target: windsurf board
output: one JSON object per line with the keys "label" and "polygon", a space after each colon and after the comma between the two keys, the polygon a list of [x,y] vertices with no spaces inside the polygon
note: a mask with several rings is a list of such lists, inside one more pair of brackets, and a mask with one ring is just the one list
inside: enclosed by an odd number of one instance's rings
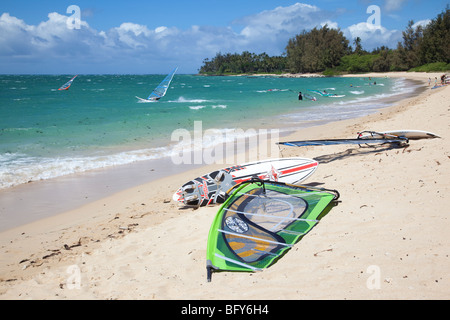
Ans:
{"label": "windsurf board", "polygon": [[443,85],[436,85],[430,89],[435,89],[440,88],[446,86],[446,84],[441,84]]}
{"label": "windsurf board", "polygon": [[318,100],[314,97],[306,93],[305,93],[301,95],[303,96],[303,97],[310,100],[315,101],[316,101]]}
{"label": "windsurf board", "polygon": [[176,191],[173,196],[174,201],[190,206],[199,207],[224,202],[226,193],[231,187],[239,183],[249,180],[255,176],[261,179],[294,184],[304,180],[314,173],[318,166],[318,162],[314,160],[305,158],[280,158],[253,162],[229,167],[209,173],[187,182]]}
{"label": "windsurf board", "polygon": [[416,139],[436,138],[440,138],[439,136],[433,133],[425,131],[419,130],[390,130],[392,131],[388,131],[369,133],[365,133],[361,135],[360,134],[360,138],[383,138],[383,137],[387,138],[398,137],[402,137],[413,140]]}
{"label": "windsurf board", "polygon": [[147,99],[141,98],[137,96],[135,97],[140,101],[138,102],[147,103],[151,102],[155,102],[158,100]]}

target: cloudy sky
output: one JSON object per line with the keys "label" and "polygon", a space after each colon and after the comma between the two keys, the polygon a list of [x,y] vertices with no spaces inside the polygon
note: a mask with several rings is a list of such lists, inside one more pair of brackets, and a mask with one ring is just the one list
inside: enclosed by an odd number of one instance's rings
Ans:
{"label": "cloudy sky", "polygon": [[228,53],[247,51],[272,55],[282,55],[288,40],[303,31],[328,24],[330,28],[340,28],[349,40],[360,36],[364,48],[369,50],[382,45],[395,48],[410,19],[419,24],[425,24],[445,10],[448,0],[340,0],[297,1],[281,0],[166,0],[162,1],[146,0],[110,1],[102,0],[59,0],[0,0],[0,73],[5,74],[113,74],[117,73],[136,74],[168,73],[175,66],[179,66],[179,73],[196,73],[205,58],[213,58],[217,52]]}

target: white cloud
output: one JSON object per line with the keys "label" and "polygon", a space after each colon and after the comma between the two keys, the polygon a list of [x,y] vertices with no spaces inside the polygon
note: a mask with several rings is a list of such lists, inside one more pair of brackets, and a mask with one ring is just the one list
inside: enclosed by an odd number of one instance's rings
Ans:
{"label": "white cloud", "polygon": [[266,51],[270,54],[281,54],[289,39],[305,30],[311,29],[317,26],[323,25],[325,21],[333,23],[327,20],[327,14],[317,7],[312,5],[299,3],[285,7],[278,7],[272,10],[268,10],[236,20],[233,24],[239,24],[244,26],[240,34],[251,47],[259,47],[261,51]]}
{"label": "white cloud", "polygon": [[[114,28],[99,31],[92,28],[85,21],[81,21],[79,29],[69,29],[66,24],[68,17],[54,12],[49,14],[47,20],[35,25],[28,25],[24,21],[5,13],[0,16],[0,71],[9,72],[93,73],[143,73],[164,72],[176,65],[180,66],[180,72],[196,72],[204,59],[214,57],[218,52],[227,53],[247,51],[258,53],[266,52],[270,55],[279,55],[283,53],[288,40],[303,31],[327,24],[331,28],[338,29],[338,24],[332,20],[330,13],[312,5],[297,3],[293,5],[268,10],[233,21],[232,25],[225,27],[202,26],[196,25],[184,30],[169,26],[159,26],[154,28],[130,22],[125,22]],[[397,35],[397,31],[390,31],[383,28],[379,30],[366,30],[365,23],[351,26],[345,30],[349,41],[358,36],[363,40],[363,46],[386,43],[385,40],[392,41]],[[236,26],[240,26],[240,30],[236,32]]]}
{"label": "white cloud", "polygon": [[320,24],[321,27],[324,27],[326,24],[328,28],[333,29],[337,29],[335,30],[339,29],[338,23],[327,20],[328,21],[325,21],[321,23]]}
{"label": "white cloud", "polygon": [[375,26],[371,24],[364,22],[352,25],[347,28],[343,30],[344,34],[351,44],[355,38],[359,37],[361,40],[362,47],[367,50],[371,50],[383,46],[387,46],[395,48],[397,42],[401,40],[402,32],[397,30],[389,30],[382,26]]}
{"label": "white cloud", "polygon": [[249,38],[263,36],[269,33],[273,33],[277,34],[281,32],[286,32],[290,33],[294,32],[298,32],[302,29],[313,27],[317,25],[317,21],[313,21],[313,14],[321,11],[317,7],[306,4],[298,3],[287,7],[278,7],[273,10],[264,11],[255,15],[249,16],[236,21],[235,23],[245,24],[247,26],[242,30],[241,34]]}
{"label": "white cloud", "polygon": [[315,27],[321,27],[326,24],[331,28],[338,29],[338,24],[330,20],[330,16],[335,14],[322,10],[316,6],[302,3],[297,3],[290,6],[282,7],[280,6],[272,10],[268,10],[233,21],[233,25],[242,25],[243,27],[239,34],[241,44],[245,46],[249,51],[256,52],[265,52],[271,55],[281,55],[284,51],[289,39],[305,30],[309,30]]}
{"label": "white cloud", "polygon": [[413,24],[413,26],[412,26],[414,29],[418,27],[418,26],[422,26],[424,28],[433,20],[427,19],[424,20],[421,20]]}
{"label": "white cloud", "polygon": [[36,26],[27,25],[24,21],[11,16],[7,13],[3,13],[0,17],[0,55],[6,55],[12,58],[19,57],[37,58],[42,57],[51,58],[61,56],[69,56],[73,53],[78,53],[82,50],[88,50],[90,46],[94,44],[99,36],[99,34],[90,29],[86,22],[80,22],[81,30],[69,29],[66,23],[68,17],[55,13],[49,13],[47,21],[42,22]]}
{"label": "white cloud", "polygon": [[163,31],[167,30],[167,27],[163,26],[159,27],[158,26],[155,30],[156,33],[165,32]]}
{"label": "white cloud", "polygon": [[[0,54],[3,58],[0,62],[0,70],[7,73],[24,72],[34,72],[41,67],[41,72],[59,73],[68,72],[84,73],[93,72],[164,72],[164,60],[168,64],[186,65],[186,72],[195,72],[201,65],[203,59],[214,56],[218,52],[236,52],[246,50],[253,50],[249,45],[257,40],[250,40],[246,36],[236,33],[229,27],[194,26],[186,30],[163,26],[151,29],[144,25],[126,22],[108,30],[97,31],[91,28],[85,21],[81,21],[79,29],[68,29],[66,16],[53,12],[48,15],[48,19],[36,25],[28,25],[24,21],[5,13],[0,16]],[[69,70],[70,66],[74,69],[84,66],[85,70]],[[263,47],[273,44],[265,41]],[[21,70],[14,69],[19,65]]]}
{"label": "white cloud", "polygon": [[9,13],[5,13],[0,16],[0,56],[19,55],[30,54],[29,42],[32,40],[29,34],[33,28],[30,26],[26,25],[24,21],[16,18],[9,15]]}
{"label": "white cloud", "polygon": [[147,41],[151,34],[151,31],[145,26],[132,23],[122,23],[119,27],[113,28],[114,29],[108,34],[118,38],[116,43],[121,43],[121,44],[131,48],[146,47]]}

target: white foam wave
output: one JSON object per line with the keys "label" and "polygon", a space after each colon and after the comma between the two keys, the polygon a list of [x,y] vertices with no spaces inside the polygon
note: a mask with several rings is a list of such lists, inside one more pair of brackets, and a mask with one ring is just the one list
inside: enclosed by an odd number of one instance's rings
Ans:
{"label": "white foam wave", "polygon": [[372,104],[375,106],[384,105],[383,100],[387,98],[396,97],[395,96],[407,93],[413,93],[417,86],[411,85],[405,78],[400,78],[394,82],[390,90],[390,91],[378,94],[366,96],[367,97],[360,97],[352,100],[346,101],[341,101],[336,103],[343,105],[347,104],[356,105],[358,106],[363,103],[367,104],[368,103]]}
{"label": "white foam wave", "polygon": [[204,108],[207,107],[203,105],[200,105],[196,106],[190,106],[188,107],[192,110],[199,110]]}
{"label": "white foam wave", "polygon": [[181,96],[176,100],[172,100],[168,102],[177,103],[200,103],[211,102],[211,100],[201,99],[187,99]]}
{"label": "white foam wave", "polygon": [[[234,128],[216,129],[203,129],[200,138],[197,133],[190,132],[188,138],[174,135],[171,138],[171,143],[164,147],[142,149],[119,152],[112,154],[107,154],[83,156],[33,157],[25,154],[15,153],[6,153],[0,155],[0,189],[7,188],[30,182],[40,181],[93,170],[129,164],[134,162],[165,158],[179,155],[182,152],[193,152],[214,147],[226,143],[234,143],[250,137],[256,136],[260,133],[254,129],[246,129],[248,130]],[[184,134],[189,131],[183,130]]]}
{"label": "white foam wave", "polygon": [[157,159],[170,155],[170,147],[163,147],[161,148],[155,148],[121,152],[110,155],[76,157],[38,158],[16,153],[6,154],[0,155],[0,189],[7,188],[26,183],[49,179],[82,172],[132,163],[137,161]]}
{"label": "white foam wave", "polygon": [[[392,85],[390,89],[382,93],[371,95],[350,98],[349,100],[345,100],[335,101],[330,104],[317,105],[313,108],[304,108],[301,112],[282,116],[283,121],[294,123],[298,126],[300,123],[307,126],[310,123],[316,124],[352,118],[370,114],[381,108],[387,107],[392,104],[396,97],[405,94],[412,93],[417,87],[405,79],[397,79]],[[359,95],[359,91],[350,91],[351,93]],[[329,110],[333,110],[332,114]]]}
{"label": "white foam wave", "polygon": [[[206,105],[200,105],[196,106],[190,106],[188,107],[192,110],[199,110],[203,109],[207,107]],[[213,109],[217,109],[217,108],[221,109],[225,109],[228,107],[225,105],[212,105],[211,108]]]}
{"label": "white foam wave", "polygon": [[410,81],[409,83],[405,78],[398,78],[394,83],[391,88],[391,92],[395,93],[393,94],[404,93],[410,93],[414,91],[417,86],[411,85]]}
{"label": "white foam wave", "polygon": [[144,99],[136,96],[137,100],[138,99],[137,103],[153,103],[158,101],[152,100]]}
{"label": "white foam wave", "polygon": [[112,154],[70,157],[33,157],[25,154],[15,153],[6,153],[0,155],[0,189],[8,188],[22,184],[55,178],[73,174],[77,174],[93,170],[129,164],[140,161],[159,159],[176,155],[181,152],[190,152],[210,148],[224,143],[237,141],[239,139],[247,138],[258,134],[257,130],[227,129],[207,129],[203,131],[201,138],[197,138],[195,134],[191,134],[192,139],[185,139],[173,140],[171,144],[165,147],[153,148],[119,152]]}

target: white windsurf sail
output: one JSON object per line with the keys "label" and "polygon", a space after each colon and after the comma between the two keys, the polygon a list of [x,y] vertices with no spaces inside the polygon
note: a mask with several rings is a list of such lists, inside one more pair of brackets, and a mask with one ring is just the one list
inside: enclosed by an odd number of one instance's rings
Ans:
{"label": "white windsurf sail", "polygon": [[176,72],[178,68],[175,68],[172,72],[168,74],[165,78],[150,94],[147,99],[144,99],[137,97],[139,100],[147,102],[152,101],[156,101],[163,97],[166,93],[172,80],[174,75]]}
{"label": "white windsurf sail", "polygon": [[76,75],[58,89],[58,90],[62,91],[60,90],[68,90],[72,84],[72,83],[74,80],[78,75]]}

